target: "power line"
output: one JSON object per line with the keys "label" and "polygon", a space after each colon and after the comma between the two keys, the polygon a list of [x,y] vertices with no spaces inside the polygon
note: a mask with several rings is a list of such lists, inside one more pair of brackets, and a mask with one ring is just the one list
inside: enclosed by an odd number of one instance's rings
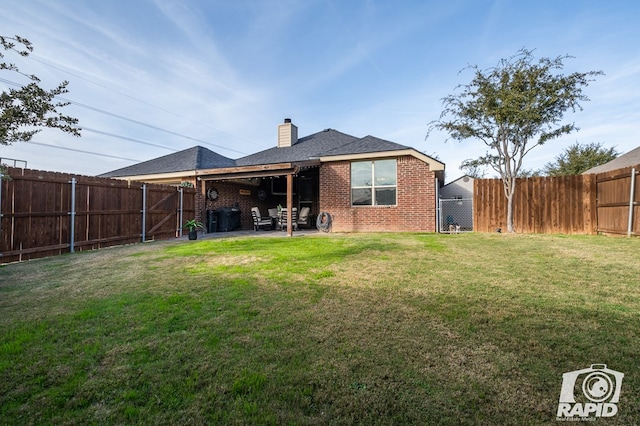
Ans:
{"label": "power line", "polygon": [[[87,109],[107,115],[139,125],[176,136],[211,146],[240,154],[246,155],[247,153],[215,144],[199,139],[188,136],[153,125],[136,120],[105,110],[85,104],[65,98],[60,96],[56,96],[57,99]],[[0,77],[0,82],[20,87],[23,87],[20,84]]]}
{"label": "power line", "polygon": [[59,146],[37,142],[32,140],[24,143],[30,144],[48,147],[70,151],[86,154],[99,156],[102,157],[106,157],[115,159],[131,161],[136,162],[141,162],[141,160],[134,159],[106,154],[93,152],[89,151],[66,147]]}
{"label": "power line", "polygon": [[103,135],[133,142],[150,146],[157,147],[169,150],[175,152],[179,150],[174,148],[137,139],[131,138],[124,136],[98,130],[86,127],[79,127],[80,130]]}
{"label": "power line", "polygon": [[252,141],[232,134],[202,123],[159,106],[153,104],[144,100],[130,95],[121,91],[97,82],[72,72],[68,70],[50,63],[42,59],[38,59],[37,54],[30,54],[28,58],[47,66],[66,73],[80,79],[97,86],[113,92],[151,107],[175,116],[181,119],[186,120],[215,131],[252,144],[256,146],[262,146],[259,144]]}
{"label": "power line", "polygon": [[55,98],[57,98],[65,102],[104,114],[108,115],[146,127],[159,131],[183,138],[208,145],[218,148],[223,149],[241,154],[245,154],[247,153],[229,148],[185,135],[153,125],[129,118],[118,114],[85,104],[62,97],[58,96]]}

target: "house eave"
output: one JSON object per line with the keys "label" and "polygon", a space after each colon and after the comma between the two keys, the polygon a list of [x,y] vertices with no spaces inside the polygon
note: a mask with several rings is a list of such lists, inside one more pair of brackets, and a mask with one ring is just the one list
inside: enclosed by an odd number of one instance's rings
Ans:
{"label": "house eave", "polygon": [[180,183],[183,179],[188,178],[195,178],[195,170],[189,170],[187,171],[154,174],[140,175],[118,176],[110,177],[113,179],[132,181],[150,182],[159,183],[172,182]]}
{"label": "house eave", "polygon": [[223,168],[205,169],[196,171],[196,176],[202,180],[225,180],[243,178],[256,178],[277,176],[281,176],[291,174],[296,174],[301,168],[317,166],[320,162],[316,160],[308,160],[310,161],[289,162],[283,163],[265,164],[246,166],[240,166]]}
{"label": "house eave", "polygon": [[350,154],[330,156],[323,156],[318,159],[322,162],[349,161],[369,159],[407,156],[412,156],[428,164],[431,171],[444,171],[446,165],[432,158],[413,149],[406,149],[404,150],[388,151],[354,154]]}

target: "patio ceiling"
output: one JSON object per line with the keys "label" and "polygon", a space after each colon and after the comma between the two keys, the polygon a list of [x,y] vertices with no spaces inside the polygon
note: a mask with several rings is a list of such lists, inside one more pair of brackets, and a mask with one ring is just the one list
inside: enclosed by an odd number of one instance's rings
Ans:
{"label": "patio ceiling", "polygon": [[271,177],[297,174],[301,169],[320,165],[320,160],[310,160],[308,161],[271,164],[233,167],[197,170],[196,177],[203,181],[214,181],[245,178],[256,178]]}

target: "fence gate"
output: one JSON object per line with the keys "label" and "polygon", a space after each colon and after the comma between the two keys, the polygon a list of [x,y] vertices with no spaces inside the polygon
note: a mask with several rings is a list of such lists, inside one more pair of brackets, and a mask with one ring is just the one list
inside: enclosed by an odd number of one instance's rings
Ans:
{"label": "fence gate", "polygon": [[144,185],[145,201],[144,233],[143,238],[144,242],[150,239],[163,239],[167,238],[178,237],[181,229],[180,220],[180,215],[182,207],[181,202],[181,192],[174,189],[176,188],[165,188],[156,186]]}
{"label": "fence gate", "polygon": [[444,233],[448,233],[469,232],[473,231],[473,198],[462,198],[442,199],[439,199],[439,232]]}

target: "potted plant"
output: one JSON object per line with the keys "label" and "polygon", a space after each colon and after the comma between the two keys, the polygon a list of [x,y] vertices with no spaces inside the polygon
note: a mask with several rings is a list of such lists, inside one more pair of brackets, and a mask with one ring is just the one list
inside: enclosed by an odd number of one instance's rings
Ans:
{"label": "potted plant", "polygon": [[197,234],[198,228],[204,229],[204,225],[200,222],[195,219],[192,219],[187,221],[183,227],[189,229],[189,240],[196,240],[197,238]]}

